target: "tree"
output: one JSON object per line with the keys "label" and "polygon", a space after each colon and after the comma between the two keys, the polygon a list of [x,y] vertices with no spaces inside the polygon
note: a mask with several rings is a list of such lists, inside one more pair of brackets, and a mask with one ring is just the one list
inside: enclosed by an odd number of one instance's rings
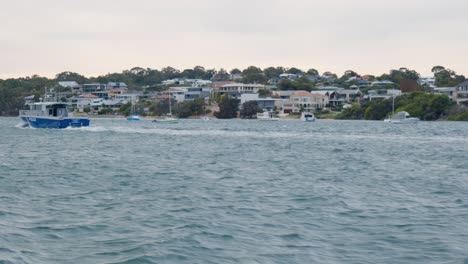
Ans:
{"label": "tree", "polygon": [[180,77],[180,71],[172,67],[168,67],[170,66],[163,68],[161,72],[162,72],[164,80],[165,79],[172,79]]}
{"label": "tree", "polygon": [[56,75],[55,78],[58,81],[75,81],[80,84],[86,83],[87,82],[87,78],[77,73],[68,71],[66,71]]}
{"label": "tree", "polygon": [[200,98],[201,99],[189,100],[185,101],[181,103],[177,104],[176,112],[180,118],[186,118],[190,116],[203,115],[204,113],[204,109],[205,103],[204,99]]}
{"label": "tree", "polygon": [[255,101],[247,101],[242,104],[242,107],[240,113],[241,118],[248,118],[250,119],[256,116],[257,113],[261,112],[261,110],[258,106],[257,102]]}
{"label": "tree", "polygon": [[259,89],[258,91],[259,97],[267,97],[272,95],[272,93],[270,89]]}
{"label": "tree", "polygon": [[240,100],[231,98],[229,96],[225,95],[223,96],[222,96],[219,103],[218,103],[220,111],[219,112],[215,112],[214,114],[217,118],[224,119],[234,118],[237,117],[237,112],[239,108],[239,104]]}
{"label": "tree", "polygon": [[241,74],[242,73],[239,69],[235,68],[231,70],[230,73],[231,74]]}
{"label": "tree", "polygon": [[221,68],[212,78],[213,81],[224,81],[229,80],[229,75],[225,69]]}
{"label": "tree", "polygon": [[336,118],[338,119],[342,119],[359,120],[364,118],[364,110],[358,103],[354,103],[353,102],[352,107],[341,110],[343,111],[337,115]]}
{"label": "tree", "polygon": [[308,75],[314,76],[318,76],[319,74],[319,72],[315,69],[309,69],[307,72]]}
{"label": "tree", "polygon": [[289,68],[286,72],[286,73],[293,74],[304,74],[304,71],[301,70],[297,68],[293,67],[291,68]]}
{"label": "tree", "polygon": [[465,81],[465,76],[461,75],[457,75],[455,71],[446,68],[442,66],[435,66],[431,69],[434,74],[435,79],[436,77],[436,81],[435,85],[439,87],[451,87],[455,86],[464,81]]}
{"label": "tree", "polygon": [[267,79],[275,78],[279,77],[279,75],[284,73],[285,72],[285,68],[283,67],[268,67],[264,69],[263,72]]}
{"label": "tree", "polygon": [[243,82],[246,83],[266,83],[267,79],[263,72],[260,68],[253,66],[249,66],[248,68],[243,70],[242,75],[243,73]]}
{"label": "tree", "polygon": [[312,81],[305,77],[301,77],[291,81],[292,80],[287,79],[283,79],[279,82],[278,87],[281,90],[303,90],[310,91],[315,88],[314,84]]}
{"label": "tree", "polygon": [[398,70],[391,70],[389,75],[389,79],[394,82],[396,83],[400,83],[403,80],[413,80],[417,81],[419,79],[420,75],[420,74],[413,70],[410,70],[406,68],[403,67]]}

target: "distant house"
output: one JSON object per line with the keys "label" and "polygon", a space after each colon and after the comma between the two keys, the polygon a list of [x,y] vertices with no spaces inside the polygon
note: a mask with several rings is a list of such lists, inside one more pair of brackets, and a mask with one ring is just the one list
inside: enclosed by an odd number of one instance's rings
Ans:
{"label": "distant house", "polygon": [[468,101],[468,81],[466,81],[456,86],[456,94],[455,99],[456,97],[456,101],[459,105],[459,103]]}
{"label": "distant house", "polygon": [[401,95],[401,90],[397,89],[378,89],[376,90],[370,90],[368,91],[368,95],[367,97],[369,100],[370,101],[378,99],[389,99],[393,97],[397,97],[397,96]]}
{"label": "distant house", "polygon": [[243,77],[242,73],[234,73],[236,74],[231,74],[229,75],[229,79],[233,81],[239,81],[243,79]]}
{"label": "distant house", "polygon": [[267,110],[270,111],[275,107],[277,101],[281,99],[267,98],[259,98],[259,95],[257,94],[242,94],[240,98],[241,102],[240,103],[242,107],[242,104],[249,101],[253,101],[257,102],[257,106],[261,109]]}
{"label": "distant house", "polygon": [[230,83],[232,84],[227,84],[220,87],[219,86],[218,92],[223,95],[227,94],[232,97],[239,99],[242,94],[252,94],[257,93],[261,89],[265,89],[265,85],[257,84],[250,84],[234,83]]}
{"label": "distant house", "polygon": [[286,79],[293,80],[298,78],[302,76],[303,75],[293,74],[287,73],[283,73],[279,75],[279,78],[282,79]]}
{"label": "distant house", "polygon": [[97,83],[91,83],[89,84],[83,84],[82,88],[84,93],[89,93],[97,91],[102,91],[106,90],[106,86],[105,84]]}
{"label": "distant house", "polygon": [[123,82],[110,82],[106,85],[106,89],[108,90],[113,89],[121,89],[128,90],[128,86]]}
{"label": "distant house", "polygon": [[180,103],[185,101],[188,100],[192,100],[196,99],[203,98],[203,99],[209,97],[211,91],[207,88],[197,87],[171,87],[167,93],[169,93],[176,101]]}
{"label": "distant house", "polygon": [[391,85],[395,85],[396,87],[396,84],[395,83],[388,80],[383,80],[385,81],[375,81],[371,83],[371,86],[378,87],[382,87]]}
{"label": "distant house", "polygon": [[81,85],[79,84],[75,81],[62,81],[58,82],[59,85],[66,88],[70,88],[73,93],[81,93]]}
{"label": "distant house", "polygon": [[349,103],[353,101],[358,101],[361,99],[362,95],[361,91],[358,89],[339,89],[334,92],[334,93],[330,95],[330,100],[329,100],[331,105],[336,106],[341,105],[345,103]]}
{"label": "distant house", "polygon": [[437,94],[444,94],[448,96],[451,102],[452,101],[457,101],[457,87],[434,87],[436,88],[432,88],[432,93]]}
{"label": "distant house", "polygon": [[293,94],[292,94],[289,101],[284,101],[283,103],[282,110],[284,114],[293,113],[298,113],[301,111],[310,112],[314,112],[318,109],[322,109],[326,107],[328,98],[324,95],[317,93],[312,94],[312,93],[305,91],[297,91]]}
{"label": "distant house", "polygon": [[277,91],[273,91],[272,94],[273,96],[281,99],[285,99],[289,100],[291,96],[292,95],[296,92],[298,91],[296,90],[275,90]]}
{"label": "distant house", "polygon": [[423,77],[419,78],[417,82],[418,82],[419,85],[426,85],[432,88],[433,88],[437,87],[435,86],[436,78],[434,77]]}

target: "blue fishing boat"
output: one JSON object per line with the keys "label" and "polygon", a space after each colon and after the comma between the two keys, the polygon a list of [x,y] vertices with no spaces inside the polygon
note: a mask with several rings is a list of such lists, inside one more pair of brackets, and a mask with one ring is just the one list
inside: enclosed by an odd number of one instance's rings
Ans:
{"label": "blue fishing boat", "polygon": [[69,127],[85,127],[89,126],[90,122],[89,118],[77,117],[68,117],[67,104],[59,102],[37,102],[26,104],[30,108],[27,110],[20,110],[19,117],[25,122],[25,126],[29,126],[35,128],[57,128],[61,129]]}

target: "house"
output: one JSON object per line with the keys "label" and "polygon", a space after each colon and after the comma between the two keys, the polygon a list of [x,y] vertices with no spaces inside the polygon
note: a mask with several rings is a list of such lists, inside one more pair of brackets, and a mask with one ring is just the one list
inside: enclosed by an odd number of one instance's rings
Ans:
{"label": "house", "polygon": [[425,85],[430,86],[428,87],[434,88],[436,87],[435,82],[436,82],[436,78],[434,77],[422,77],[420,78],[419,78],[417,82],[418,82],[418,84],[422,86]]}
{"label": "house", "polygon": [[296,90],[275,90],[277,91],[273,91],[272,94],[273,96],[281,99],[285,99],[289,100],[291,95],[298,91]]}
{"label": "house", "polygon": [[128,90],[128,86],[123,82],[108,82],[107,86],[106,84],[106,89],[109,90],[119,89]]}
{"label": "house", "polygon": [[205,98],[209,97],[210,93],[210,92],[209,88],[195,87],[171,87],[167,93],[169,93],[176,101],[180,103],[185,101],[188,100],[192,100],[201,98]]}
{"label": "house", "polygon": [[349,103],[353,101],[358,101],[362,98],[362,94],[359,89],[342,89],[342,88],[337,90],[332,94],[330,96],[330,100],[329,98],[330,105],[335,106],[341,105],[344,103]]}
{"label": "house", "polygon": [[75,81],[62,81],[58,82],[59,85],[66,88],[70,88],[73,93],[81,93],[81,85],[79,84]]}
{"label": "house", "polygon": [[234,83],[230,83],[232,84],[227,84],[222,86],[218,88],[218,92],[223,95],[227,94],[232,97],[239,99],[242,94],[252,94],[257,93],[261,89],[265,89],[265,86],[260,84],[252,84]]}
{"label": "house", "polygon": [[99,91],[104,91],[106,90],[106,86],[105,84],[97,83],[91,83],[89,84],[83,84],[82,89],[83,93],[91,93]]}
{"label": "house", "polygon": [[370,102],[371,101],[377,99],[383,99],[383,100],[387,99],[391,99],[392,97],[396,97],[400,95],[401,95],[401,90],[393,89],[377,89],[375,90],[369,90],[366,98],[368,98]]}
{"label": "house", "polygon": [[377,87],[381,87],[393,85],[396,86],[396,84],[388,80],[383,80],[385,81],[375,81],[371,83],[371,86]]}
{"label": "house", "polygon": [[240,98],[240,101],[241,107],[243,103],[250,101],[255,101],[257,102],[257,106],[261,109],[264,109],[270,111],[275,107],[277,101],[282,101],[281,99],[267,98],[259,98],[259,95],[257,94],[242,94]]}
{"label": "house", "polygon": [[448,96],[450,100],[451,101],[455,101],[458,99],[456,98],[457,92],[457,87],[434,87],[436,88],[432,88],[432,93],[437,94],[444,94]]}
{"label": "house", "polygon": [[239,81],[243,79],[243,77],[242,73],[233,73],[235,74],[230,74],[229,77],[230,80],[235,81]]}
{"label": "house", "polygon": [[326,107],[327,103],[327,99],[326,96],[318,93],[313,94],[309,92],[305,91],[297,91],[293,94],[292,94],[289,101],[284,101],[282,106],[282,110],[284,114],[293,113],[300,113],[301,111],[310,112],[314,112],[318,109],[322,109]]}
{"label": "house", "polygon": [[456,90],[455,101],[456,101],[458,105],[459,103],[468,101],[468,81],[466,81],[456,86]]}

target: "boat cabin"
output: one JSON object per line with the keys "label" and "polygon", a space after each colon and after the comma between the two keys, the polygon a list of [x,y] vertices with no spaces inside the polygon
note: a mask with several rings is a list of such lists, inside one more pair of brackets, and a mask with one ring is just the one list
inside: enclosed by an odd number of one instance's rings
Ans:
{"label": "boat cabin", "polygon": [[67,104],[63,103],[45,102],[38,102],[40,103],[36,103],[28,104],[30,110],[26,110],[20,111],[20,115],[35,116],[61,117],[68,117]]}

